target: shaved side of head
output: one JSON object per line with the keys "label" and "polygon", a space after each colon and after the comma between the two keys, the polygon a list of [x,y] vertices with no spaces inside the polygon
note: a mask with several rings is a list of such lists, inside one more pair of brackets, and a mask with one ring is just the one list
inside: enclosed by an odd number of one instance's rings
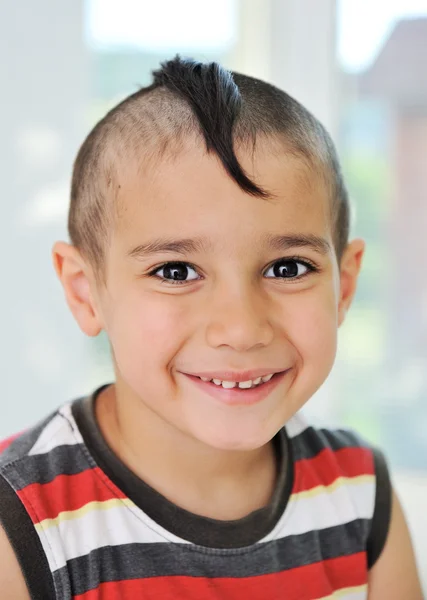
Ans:
{"label": "shaved side of head", "polygon": [[122,178],[129,163],[146,163],[155,166],[156,162],[178,155],[183,146],[190,140],[203,144],[207,152],[215,153],[232,179],[248,194],[267,199],[273,194],[250,179],[239,164],[235,150],[240,146],[256,150],[257,141],[268,139],[283,146],[285,151],[300,158],[312,169],[323,177],[330,191],[335,249],[339,259],[348,242],[349,228],[349,202],[336,151],[328,132],[316,118],[296,100],[275,86],[251,77],[228,71],[216,63],[201,63],[177,57],[153,73],[153,84],[131,95],[110,111],[93,129],[82,144],[74,163],[68,224],[70,240],[91,263],[98,277],[103,278],[105,250],[114,227],[114,221],[121,209],[119,198]]}

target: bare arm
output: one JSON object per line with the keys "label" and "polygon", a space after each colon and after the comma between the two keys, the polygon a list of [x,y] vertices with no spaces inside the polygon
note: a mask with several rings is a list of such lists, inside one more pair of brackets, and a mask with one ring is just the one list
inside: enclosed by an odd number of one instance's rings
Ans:
{"label": "bare arm", "polygon": [[409,532],[401,506],[397,496],[393,490],[390,527],[385,547],[377,561],[370,572],[369,581],[369,600],[423,600],[423,595],[417,571],[415,558]]}
{"label": "bare arm", "polygon": [[17,559],[3,528],[0,525],[0,587],[2,600],[31,600],[26,584],[25,580]]}

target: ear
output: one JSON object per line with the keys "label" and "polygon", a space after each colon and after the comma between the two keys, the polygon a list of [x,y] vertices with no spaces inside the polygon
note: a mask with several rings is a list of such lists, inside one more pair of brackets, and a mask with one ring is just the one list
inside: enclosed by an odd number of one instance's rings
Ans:
{"label": "ear", "polygon": [[89,336],[97,336],[102,329],[102,324],[97,311],[91,288],[94,284],[94,279],[92,275],[92,271],[83,258],[79,251],[73,246],[64,242],[56,242],[52,250],[52,257],[55,270],[64,290],[67,303],[73,315],[83,332]]}
{"label": "ear", "polygon": [[342,324],[349,309],[356,291],[357,283],[365,250],[365,242],[359,238],[349,243],[343,254],[340,267],[340,292],[338,308],[338,327]]}

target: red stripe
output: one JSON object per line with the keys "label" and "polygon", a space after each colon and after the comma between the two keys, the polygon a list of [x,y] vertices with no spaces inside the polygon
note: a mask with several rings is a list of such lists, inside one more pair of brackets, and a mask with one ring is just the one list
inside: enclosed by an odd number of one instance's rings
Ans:
{"label": "red stripe", "polygon": [[320,598],[325,597],[340,589],[367,584],[366,558],[364,552],[346,557],[341,557],[278,573],[246,578],[221,578],[209,579],[201,577],[171,576],[103,583],[96,589],[74,597],[74,600],[133,600],[138,597],[147,600],[175,600],[179,599],[194,600],[278,600],[300,600],[304,598]]}
{"label": "red stripe", "polygon": [[336,451],[329,449],[323,449],[315,458],[298,460],[295,464],[295,481],[292,493],[296,493],[309,490],[319,485],[326,486],[330,485],[339,477],[355,477],[363,475],[374,475],[374,465],[372,453],[369,449],[363,448],[344,448]]}
{"label": "red stripe", "polygon": [[31,484],[20,490],[18,494],[35,524],[45,519],[57,517],[62,512],[76,510],[93,501],[104,501],[116,498],[126,498],[125,494],[118,489],[103,473],[100,469],[96,467],[74,475],[59,475],[53,481],[46,484]]}
{"label": "red stripe", "polygon": [[[74,475],[58,475],[53,481],[46,484],[30,484],[17,493],[31,515],[33,522],[37,523],[45,519],[57,517],[61,512],[77,510],[90,502],[96,501],[101,502],[116,498],[126,498],[125,494],[110,481],[100,469],[96,467]],[[355,477],[355,476],[374,473],[374,466],[371,452],[367,449],[347,448],[336,451],[325,449],[312,459],[303,459],[296,462],[295,466],[296,474],[293,493],[309,490],[320,485],[331,485],[339,476]]]}

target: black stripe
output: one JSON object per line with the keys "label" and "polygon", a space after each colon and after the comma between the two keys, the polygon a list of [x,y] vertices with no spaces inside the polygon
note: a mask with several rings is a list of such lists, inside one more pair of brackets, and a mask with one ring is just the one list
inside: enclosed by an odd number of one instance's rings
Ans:
{"label": "black stripe", "polygon": [[51,571],[41,543],[33,524],[28,514],[17,495],[4,478],[0,475],[0,495],[1,501],[0,520],[17,558],[27,585],[31,600],[52,600],[56,599]]}
{"label": "black stripe", "polygon": [[374,512],[371,524],[371,528],[367,543],[367,551],[368,569],[372,568],[383,551],[387,538],[389,530],[391,517],[392,489],[388,467],[384,455],[377,448],[373,451],[376,479],[376,491]]}
{"label": "black stripe", "polygon": [[20,490],[33,483],[46,484],[51,482],[59,475],[74,475],[85,471],[96,465],[90,463],[90,458],[81,443],[74,445],[65,445],[56,447],[46,453],[33,455],[27,455],[21,458],[19,462],[19,468],[16,468],[16,462],[9,465],[4,466],[2,470],[10,481],[12,481],[15,489]]}
{"label": "black stripe", "polygon": [[213,578],[222,577],[241,578],[276,573],[311,564],[324,560],[355,554],[365,550],[365,532],[369,526],[369,521],[361,519],[342,525],[288,537],[252,546],[248,549],[216,550],[188,544],[161,543],[133,544],[103,547],[93,551],[88,555],[68,561],[67,566],[55,572],[54,576],[59,580],[70,576],[72,594],[77,595],[98,587],[101,583],[114,581],[155,577],[184,576]]}
{"label": "black stripe", "polygon": [[352,431],[343,429],[317,429],[309,427],[296,436],[289,439],[293,448],[294,460],[310,459],[316,457],[320,452],[326,448],[336,451],[346,448],[369,448],[368,444],[360,437]]}

